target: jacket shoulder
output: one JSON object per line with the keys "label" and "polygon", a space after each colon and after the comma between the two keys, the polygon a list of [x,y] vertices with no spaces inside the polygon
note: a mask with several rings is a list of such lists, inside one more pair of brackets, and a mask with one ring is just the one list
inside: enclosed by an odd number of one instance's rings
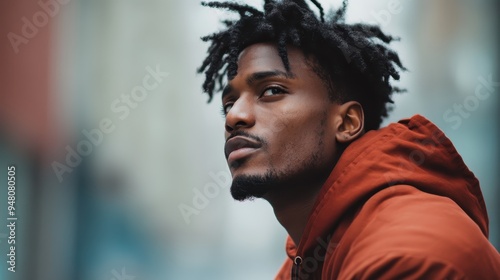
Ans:
{"label": "jacket shoulder", "polygon": [[[326,260],[326,265],[340,267],[340,275],[344,275],[348,279],[375,279],[384,278],[395,279],[408,276],[419,276],[415,278],[427,278],[431,276],[437,279],[481,278],[491,278],[493,274],[500,277],[500,256],[474,221],[454,202],[449,198],[423,192],[411,186],[400,185],[388,188],[376,194],[366,202],[345,233],[338,245],[334,258]],[[327,264],[334,259],[342,264]]]}

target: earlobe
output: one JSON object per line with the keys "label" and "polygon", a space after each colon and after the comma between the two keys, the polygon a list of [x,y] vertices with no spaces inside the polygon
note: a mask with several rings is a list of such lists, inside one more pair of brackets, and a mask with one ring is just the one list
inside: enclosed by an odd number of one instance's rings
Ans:
{"label": "earlobe", "polygon": [[364,132],[364,114],[362,106],[358,102],[354,101],[350,101],[343,104],[339,107],[339,114],[340,120],[339,124],[337,128],[336,138],[337,142],[342,143],[348,143],[353,141],[361,136]]}

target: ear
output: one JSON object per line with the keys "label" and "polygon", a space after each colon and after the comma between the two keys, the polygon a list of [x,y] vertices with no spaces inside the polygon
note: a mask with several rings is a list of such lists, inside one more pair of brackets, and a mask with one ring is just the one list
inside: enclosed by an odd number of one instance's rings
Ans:
{"label": "ear", "polygon": [[364,132],[364,114],[362,106],[358,102],[354,101],[349,101],[339,106],[338,117],[336,122],[337,126],[336,139],[338,143],[342,143],[344,144],[349,143],[361,136]]}

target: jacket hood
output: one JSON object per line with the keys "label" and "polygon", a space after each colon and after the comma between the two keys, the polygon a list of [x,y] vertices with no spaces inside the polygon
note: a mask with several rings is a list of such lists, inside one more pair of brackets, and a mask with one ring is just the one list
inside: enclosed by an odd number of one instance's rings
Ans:
{"label": "jacket hood", "polygon": [[367,199],[376,193],[390,186],[403,184],[413,186],[424,192],[447,197],[454,201],[479,227],[484,235],[488,238],[488,219],[485,205],[478,181],[474,175],[467,167],[451,142],[435,125],[421,115],[416,115],[411,118],[402,120],[375,131],[368,132],[359,139],[349,145],[340,158],[321,190],[309,218],[298,247],[288,237],[287,246],[287,255],[293,259],[297,254],[302,256],[312,254],[313,249],[333,235],[337,235],[346,227],[345,222],[357,212]]}

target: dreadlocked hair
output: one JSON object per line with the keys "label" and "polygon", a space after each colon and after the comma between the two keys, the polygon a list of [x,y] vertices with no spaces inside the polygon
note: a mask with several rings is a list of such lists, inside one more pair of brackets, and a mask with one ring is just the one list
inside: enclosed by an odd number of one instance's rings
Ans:
{"label": "dreadlocked hair", "polygon": [[367,131],[379,128],[383,118],[387,116],[391,108],[393,92],[405,91],[390,85],[390,79],[399,80],[400,76],[398,70],[405,70],[397,53],[387,47],[389,43],[397,39],[383,33],[379,26],[364,24],[345,24],[347,0],[343,1],[342,5],[337,11],[330,11],[326,17],[323,8],[316,0],[310,0],[319,11],[319,17],[311,10],[305,0],[285,0],[279,1],[265,0],[262,12],[248,5],[231,2],[202,2],[203,6],[228,10],[239,14],[239,20],[223,20],[226,29],[201,38],[204,42],[211,41],[207,56],[199,68],[198,73],[206,73],[203,88],[211,101],[215,91],[222,90],[225,80],[231,80],[236,76],[238,67],[237,60],[241,51],[252,44],[263,42],[276,43],[279,55],[287,72],[291,72],[287,52],[287,46],[298,47],[311,62],[312,70],[318,74],[328,88],[330,100],[342,103],[353,100],[359,102],[363,108],[365,116],[365,127]]}

